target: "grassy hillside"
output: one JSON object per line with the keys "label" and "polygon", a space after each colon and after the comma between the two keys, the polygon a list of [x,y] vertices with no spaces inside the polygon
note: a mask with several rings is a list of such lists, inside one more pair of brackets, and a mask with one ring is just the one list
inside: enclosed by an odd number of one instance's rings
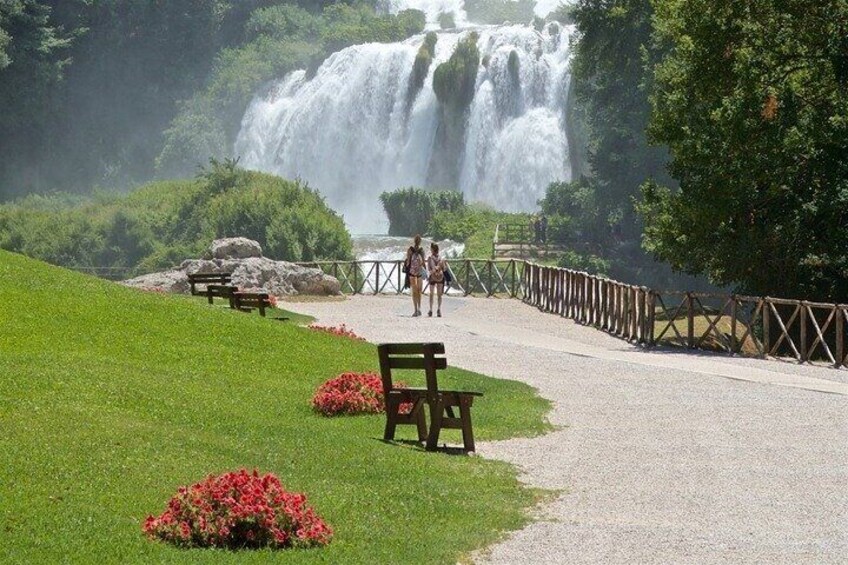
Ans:
{"label": "grassy hillside", "polygon": [[[292,562],[301,563],[456,562],[459,555],[496,539],[502,530],[521,527],[534,493],[521,488],[511,467],[476,457],[458,457],[382,442],[382,416],[327,419],[314,414],[308,403],[317,384],[345,370],[376,370],[375,346],[175,297],[133,290],[0,251],[0,453],[4,454],[0,468],[0,562]],[[278,474],[286,487],[306,492],[313,506],[337,530],[333,541],[326,549],[283,552],[237,552],[175,549],[145,540],[139,528],[145,515],[160,512],[177,487],[240,466]],[[527,386],[450,369],[444,382],[486,392],[475,409],[475,430],[480,440],[541,432],[548,405]],[[400,436],[412,438],[411,427]]]}

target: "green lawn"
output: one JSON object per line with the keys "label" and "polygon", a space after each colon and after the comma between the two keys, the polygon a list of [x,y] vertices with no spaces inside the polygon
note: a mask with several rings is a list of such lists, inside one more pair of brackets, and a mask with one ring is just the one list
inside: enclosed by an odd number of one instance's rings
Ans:
{"label": "green lawn", "polygon": [[[377,368],[375,346],[176,297],[140,292],[0,251],[0,522],[2,563],[294,562],[299,563],[450,563],[528,522],[526,511],[538,494],[521,487],[511,466],[474,457],[429,453],[408,445],[382,443],[382,416],[327,419],[312,413],[309,401],[316,386],[344,370],[373,370]],[[241,552],[178,549],[145,540],[139,527],[146,514],[160,513],[176,488],[208,475],[242,467],[278,474],[286,487],[305,492],[316,509],[335,529],[335,538],[326,549]],[[475,406],[475,431],[479,440],[537,434],[549,428],[543,418],[549,407],[529,386],[449,369],[443,383],[486,393]],[[400,437],[414,437],[409,426]]]}

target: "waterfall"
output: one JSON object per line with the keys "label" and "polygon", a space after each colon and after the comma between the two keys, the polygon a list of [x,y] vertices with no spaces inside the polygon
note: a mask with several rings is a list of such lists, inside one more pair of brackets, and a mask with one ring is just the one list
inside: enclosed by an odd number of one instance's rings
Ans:
{"label": "waterfall", "polygon": [[[409,186],[424,187],[440,167],[438,151],[434,151],[441,112],[431,83],[435,68],[450,57],[458,41],[476,30],[481,58],[473,100],[466,114],[463,143],[455,156],[459,166],[451,187],[463,191],[468,202],[481,202],[502,210],[532,211],[550,182],[572,178],[564,118],[569,80],[569,37],[573,29],[549,23],[542,32],[523,25],[466,27],[452,32],[439,32],[434,57],[422,89],[414,95],[408,90],[414,61],[425,36],[417,36],[400,43],[356,45],[331,55],[310,79],[303,70],[292,72],[257,95],[245,114],[234,150],[246,167],[305,180],[325,196],[330,206],[343,213],[350,230],[360,233],[385,233],[386,223],[378,197],[381,192]],[[458,5],[454,0],[425,0],[437,18],[439,5]],[[407,8],[413,0],[385,0],[392,3],[392,10]]]}

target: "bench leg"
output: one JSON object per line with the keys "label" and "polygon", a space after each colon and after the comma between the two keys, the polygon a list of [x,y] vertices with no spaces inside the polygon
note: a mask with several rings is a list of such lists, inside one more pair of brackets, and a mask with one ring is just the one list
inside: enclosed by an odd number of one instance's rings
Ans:
{"label": "bench leg", "polygon": [[260,305],[259,308],[260,315],[261,317],[265,317],[265,307],[264,305]]}
{"label": "bench leg", "polygon": [[207,292],[207,296],[208,304],[212,305],[213,303],[213,297],[211,293]]}
{"label": "bench leg", "polygon": [[397,417],[400,403],[390,398],[387,403],[386,410],[387,419],[384,434],[384,440],[390,441],[394,439],[397,423]]}
{"label": "bench leg", "polygon": [[472,426],[469,399],[463,397],[460,401],[460,414],[462,426],[462,432],[464,448],[466,452],[475,452],[475,447]]}
{"label": "bench leg", "polygon": [[423,401],[419,399],[415,403],[413,410],[414,416],[416,420],[419,442],[425,442],[427,439],[428,433],[425,414],[423,409],[424,405]]}
{"label": "bench leg", "polygon": [[440,432],[442,425],[442,421],[444,410],[444,403],[443,399],[439,398],[438,399],[430,402],[430,417],[431,415],[430,430],[428,436],[426,448],[429,452],[437,449]]}

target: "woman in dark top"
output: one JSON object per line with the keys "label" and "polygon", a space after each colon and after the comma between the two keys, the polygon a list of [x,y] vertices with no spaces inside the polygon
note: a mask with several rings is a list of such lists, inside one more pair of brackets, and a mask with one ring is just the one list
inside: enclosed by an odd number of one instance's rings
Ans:
{"label": "woman in dark top", "polygon": [[423,278],[426,274],[424,250],[421,246],[421,236],[416,234],[413,245],[408,248],[406,255],[405,263],[406,271],[409,277],[414,310],[413,317],[421,316],[421,298]]}

